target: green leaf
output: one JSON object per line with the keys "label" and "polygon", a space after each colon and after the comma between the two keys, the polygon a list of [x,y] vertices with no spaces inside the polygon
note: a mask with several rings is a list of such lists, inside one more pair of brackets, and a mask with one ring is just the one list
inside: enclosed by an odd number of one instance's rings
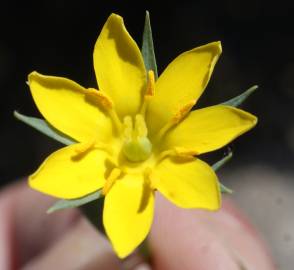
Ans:
{"label": "green leaf", "polygon": [[155,78],[156,80],[158,78],[158,74],[156,61],[154,49],[150,20],[149,12],[147,11],[146,10],[145,22],[143,35],[142,52],[143,57],[145,65],[147,71],[149,70],[153,70],[154,72]]}
{"label": "green leaf", "polygon": [[51,138],[52,138],[59,142],[63,144],[68,145],[76,143],[73,139],[71,139],[54,128],[48,123],[45,120],[33,117],[26,116],[21,114],[16,111],[14,111],[14,116],[19,120],[32,127]]}
{"label": "green leaf", "polygon": [[77,199],[65,200],[64,199],[62,200],[57,201],[54,205],[50,207],[47,211],[48,214],[52,213],[56,211],[65,209],[70,208],[74,208],[79,207],[83,205],[87,204],[91,202],[99,199],[102,195],[102,194],[101,190],[98,190],[98,191]]}
{"label": "green leaf", "polygon": [[[232,151],[229,148],[229,151],[227,155],[220,160],[214,164],[212,166],[213,170],[216,171],[223,167],[228,161],[230,161],[233,155]],[[223,193],[227,193],[232,194],[233,192],[232,190],[228,188],[224,185],[221,182],[220,184],[221,192]]]}
{"label": "green leaf", "polygon": [[240,95],[229,100],[223,103],[222,104],[222,105],[226,105],[236,107],[240,106],[250,95],[258,89],[258,87],[256,84],[245,91]]}

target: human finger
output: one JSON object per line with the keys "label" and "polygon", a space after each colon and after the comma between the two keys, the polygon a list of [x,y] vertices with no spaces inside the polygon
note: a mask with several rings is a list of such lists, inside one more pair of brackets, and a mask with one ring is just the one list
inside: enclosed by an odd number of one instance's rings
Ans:
{"label": "human finger", "polygon": [[177,208],[162,197],[158,195],[157,200],[154,223],[150,235],[150,244],[152,255],[152,259],[155,269],[166,270],[180,269],[185,270],[216,270],[232,270],[249,269],[270,270],[275,269],[266,249],[253,228],[234,206],[228,200],[224,199],[223,206],[221,210],[217,212],[210,212],[199,210],[190,210]]}

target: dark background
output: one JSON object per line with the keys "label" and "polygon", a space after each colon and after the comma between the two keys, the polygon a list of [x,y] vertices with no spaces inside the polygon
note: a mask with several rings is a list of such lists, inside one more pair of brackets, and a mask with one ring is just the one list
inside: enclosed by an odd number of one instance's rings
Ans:
{"label": "dark background", "polygon": [[145,5],[142,1],[118,3],[118,1],[70,1],[54,0],[49,1],[1,1],[0,28],[0,87],[1,91],[0,104],[1,131],[0,136],[1,147],[0,158],[0,180],[3,184],[16,178],[33,172],[46,156],[60,145],[12,118],[14,109],[27,115],[40,116],[34,105],[25,81],[28,73],[35,70],[45,74],[63,76],[70,78],[87,87],[96,85],[92,62],[92,50],[97,37],[106,19],[112,11],[124,17],[127,28],[140,46],[145,13],[146,8],[150,11],[159,72],[175,57],[181,52],[212,41],[221,40],[223,45],[223,53],[205,93],[200,102],[200,106],[218,103],[237,95],[254,84],[258,84],[261,89],[242,106],[259,117],[259,124],[255,129],[234,143],[235,158],[229,167],[258,162],[266,163],[281,170],[292,170],[294,147],[294,126],[292,105],[294,101],[293,77],[294,65],[292,15],[290,4],[255,1],[192,1],[177,1],[176,6],[171,2],[153,4],[151,1]]}
{"label": "dark background", "polygon": [[[279,269],[292,270],[294,262],[294,218],[293,214],[294,196],[294,124],[293,115],[294,93],[294,53],[293,8],[290,1],[238,1],[234,0],[212,1],[177,1],[176,4],[170,1],[103,1],[53,0],[49,1],[0,1],[0,122],[1,126],[0,139],[0,186],[33,172],[51,152],[62,146],[13,118],[13,109],[30,116],[40,116],[33,102],[25,82],[28,74],[35,69],[44,74],[68,77],[87,87],[96,87],[92,58],[92,53],[95,41],[104,23],[111,12],[115,12],[123,16],[128,30],[140,46],[146,8],[150,11],[159,73],[173,59],[179,54],[194,47],[218,40],[222,41],[223,53],[205,93],[201,98],[198,106],[212,105],[226,100],[239,94],[254,84],[258,84],[261,88],[242,106],[259,117],[259,122],[256,128],[240,138],[233,144],[234,158],[220,173],[221,180],[237,191],[232,196],[249,216],[251,220],[258,228],[269,244]],[[223,151],[219,151],[219,157]]]}

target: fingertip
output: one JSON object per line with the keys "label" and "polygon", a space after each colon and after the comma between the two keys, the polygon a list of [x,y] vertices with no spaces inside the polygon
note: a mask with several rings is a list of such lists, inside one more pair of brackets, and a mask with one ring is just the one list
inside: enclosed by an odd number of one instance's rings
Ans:
{"label": "fingertip", "polygon": [[86,270],[95,269],[119,269],[120,262],[113,252],[109,242],[99,233],[96,230],[85,218],[81,218],[75,225],[68,229],[67,233],[50,247],[42,254],[29,262],[24,268],[29,270],[46,269],[49,265],[51,269],[88,269]]}
{"label": "fingertip", "polygon": [[200,270],[211,269],[239,270],[241,266],[251,269],[267,270],[274,269],[271,261],[265,248],[252,227],[236,208],[232,206],[230,202],[224,200],[222,209],[217,212],[209,212],[201,210],[190,210],[177,208],[162,197],[157,195],[157,200],[154,223],[149,237],[153,260],[154,267],[161,270],[186,269]]}

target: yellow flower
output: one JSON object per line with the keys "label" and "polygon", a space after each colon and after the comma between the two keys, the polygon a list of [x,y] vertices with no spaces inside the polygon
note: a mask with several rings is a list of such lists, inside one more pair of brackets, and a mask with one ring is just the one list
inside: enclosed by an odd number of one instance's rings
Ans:
{"label": "yellow flower", "polygon": [[112,14],[105,24],[97,40],[94,51],[94,67],[100,90],[85,88],[67,78],[46,76],[34,72],[29,75],[28,81],[33,98],[40,112],[53,127],[74,139],[76,143],[58,150],[48,157],[40,167],[28,180],[31,187],[46,194],[65,199],[73,199],[81,197],[101,189],[105,196],[103,219],[106,232],[118,256],[124,257],[131,253],[145,238],[149,231],[153,219],[154,203],[154,194],[157,190],[179,207],[188,208],[202,208],[214,211],[220,207],[220,191],[217,177],[211,167],[199,159],[198,155],[218,149],[253,127],[257,121],[256,117],[246,112],[232,107],[221,105],[190,111],[206,87],[214,67],[221,53],[221,42],[215,42],[187,51],[176,58],[164,71],[155,83],[153,71],[146,71],[140,50],[127,31],[120,16]]}

